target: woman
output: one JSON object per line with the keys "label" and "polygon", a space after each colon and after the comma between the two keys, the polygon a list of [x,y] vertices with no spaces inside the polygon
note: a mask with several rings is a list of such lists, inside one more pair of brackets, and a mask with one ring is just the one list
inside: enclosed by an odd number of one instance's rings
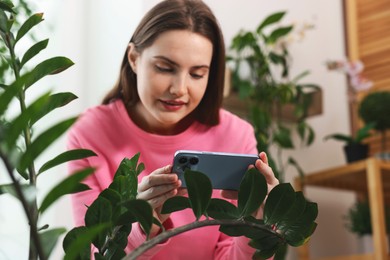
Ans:
{"label": "woman", "polygon": [[[99,156],[70,163],[70,172],[83,167],[92,166],[97,168],[96,173],[85,181],[93,190],[73,195],[76,224],[82,226],[86,209],[102,190],[108,187],[121,160],[140,152],[140,159],[147,168],[139,175],[138,198],[147,200],[153,208],[155,217],[168,229],[195,221],[191,210],[186,210],[166,215],[160,213],[163,203],[169,198],[185,192],[180,189],[181,183],[173,172],[171,165],[175,151],[180,149],[255,154],[257,153],[253,128],[249,123],[222,109],[223,85],[225,66],[225,53],[223,37],[218,24],[211,10],[201,1],[179,0],[167,0],[159,3],[146,14],[135,31],[126,50],[122,63],[118,82],[105,98],[102,105],[86,111],[70,131],[69,138],[69,149],[84,148],[93,150]],[[149,259],[250,259],[254,250],[247,245],[249,239],[242,237],[229,237],[219,232],[217,227],[205,227],[176,236],[146,252],[142,257]],[[270,190],[279,183],[268,164],[266,154],[262,152],[254,165],[265,176]],[[128,251],[132,250],[144,242],[146,236],[138,224],[134,224],[129,238]],[[213,190],[213,197],[236,199],[236,194]],[[154,225],[151,232],[151,238],[160,232],[160,227]],[[262,217],[259,209],[256,217]]]}

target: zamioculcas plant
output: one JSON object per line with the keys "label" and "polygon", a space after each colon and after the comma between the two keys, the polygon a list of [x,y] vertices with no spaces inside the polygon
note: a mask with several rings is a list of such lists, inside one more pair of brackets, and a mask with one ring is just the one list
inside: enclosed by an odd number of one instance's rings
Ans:
{"label": "zamioculcas plant", "polygon": [[[30,64],[30,60],[47,47],[48,39],[34,43],[28,50],[21,55],[17,54],[16,47],[21,39],[30,33],[31,29],[43,21],[43,13],[32,14],[24,23],[15,23],[17,13],[12,3],[8,1],[0,1],[0,37],[1,70],[2,76],[0,86],[0,157],[11,182],[7,184],[0,185],[0,195],[8,193],[14,195],[21,203],[30,227],[30,236],[29,259],[47,259],[55,245],[58,238],[66,230],[62,228],[48,229],[48,225],[39,223],[40,216],[58,199],[63,195],[89,189],[86,185],[79,182],[92,173],[94,169],[85,169],[65,179],[47,194],[40,205],[37,204],[36,193],[38,177],[49,169],[68,161],[95,155],[92,151],[80,149],[65,152],[55,157],[37,168],[36,158],[40,155],[70,127],[77,118],[72,118],[56,123],[38,134],[33,130],[40,119],[50,113],[55,109],[64,106],[76,98],[74,94],[67,92],[53,94],[49,92],[45,93],[29,103],[25,102],[27,93],[41,79],[49,75],[60,73],[73,65],[72,61],[65,57],[53,57],[34,65]],[[20,109],[16,114],[10,112],[10,102],[18,102]]]}
{"label": "zamioculcas plant", "polygon": [[[63,244],[66,255],[64,259],[89,259],[91,243],[98,249],[94,254],[95,259],[135,259],[147,250],[171,237],[190,230],[212,225],[220,226],[220,231],[230,236],[245,236],[250,238],[250,246],[256,249],[254,257],[259,258],[269,258],[286,245],[299,246],[305,243],[310,237],[316,228],[315,220],[318,212],[317,204],[306,200],[301,192],[295,192],[289,183],[278,184],[269,194],[264,207],[264,219],[256,219],[252,215],[265,200],[267,193],[267,184],[263,175],[254,168],[247,171],[240,185],[237,206],[232,204],[226,200],[211,198],[212,190],[211,182],[207,176],[199,172],[187,170],[185,176],[188,192],[188,197],[177,196],[167,200],[163,206],[162,214],[170,213],[188,208],[192,209],[196,220],[189,224],[162,232],[158,236],[146,241],[127,256],[124,250],[127,244],[127,238],[131,231],[132,223],[138,222],[148,236],[153,222],[163,227],[153,216],[151,206],[145,201],[136,199],[138,182],[137,177],[145,167],[142,163],[138,164],[139,154],[136,154],[132,159],[123,159],[110,186],[101,192],[97,199],[88,207],[85,217],[85,226],[76,227],[66,235]],[[201,220],[202,215],[207,218]]]}

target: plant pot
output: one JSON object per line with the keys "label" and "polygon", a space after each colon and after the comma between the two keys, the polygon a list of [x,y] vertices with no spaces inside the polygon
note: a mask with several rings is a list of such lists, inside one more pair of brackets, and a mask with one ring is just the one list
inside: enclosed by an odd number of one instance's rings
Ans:
{"label": "plant pot", "polygon": [[[358,239],[358,246],[359,252],[357,253],[363,254],[372,253],[374,252],[373,239],[372,235],[370,234],[365,234],[367,235],[360,236]],[[389,235],[387,235],[387,241],[389,246],[390,246]]]}
{"label": "plant pot", "polygon": [[344,145],[344,150],[346,158],[346,161],[349,163],[356,161],[358,161],[364,159],[368,157],[368,145],[364,144],[357,144],[353,143],[355,144],[349,144],[345,146]]}

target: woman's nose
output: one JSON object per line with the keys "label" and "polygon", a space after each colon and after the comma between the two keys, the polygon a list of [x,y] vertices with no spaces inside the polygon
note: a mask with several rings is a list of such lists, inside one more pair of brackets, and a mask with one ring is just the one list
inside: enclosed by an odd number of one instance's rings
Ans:
{"label": "woman's nose", "polygon": [[170,91],[171,94],[177,96],[182,96],[186,94],[188,89],[187,83],[187,76],[185,75],[181,75],[176,77],[175,78],[172,82],[172,84],[169,91]]}

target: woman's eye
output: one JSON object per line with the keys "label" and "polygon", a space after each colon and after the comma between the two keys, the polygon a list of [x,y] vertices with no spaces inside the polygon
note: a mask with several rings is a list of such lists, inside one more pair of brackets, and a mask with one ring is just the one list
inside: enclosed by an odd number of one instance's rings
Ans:
{"label": "woman's eye", "polygon": [[204,76],[200,74],[196,74],[192,73],[191,76],[196,79],[200,79],[204,77]]}
{"label": "woman's eye", "polygon": [[155,66],[158,71],[163,72],[173,72],[173,69],[167,67]]}

